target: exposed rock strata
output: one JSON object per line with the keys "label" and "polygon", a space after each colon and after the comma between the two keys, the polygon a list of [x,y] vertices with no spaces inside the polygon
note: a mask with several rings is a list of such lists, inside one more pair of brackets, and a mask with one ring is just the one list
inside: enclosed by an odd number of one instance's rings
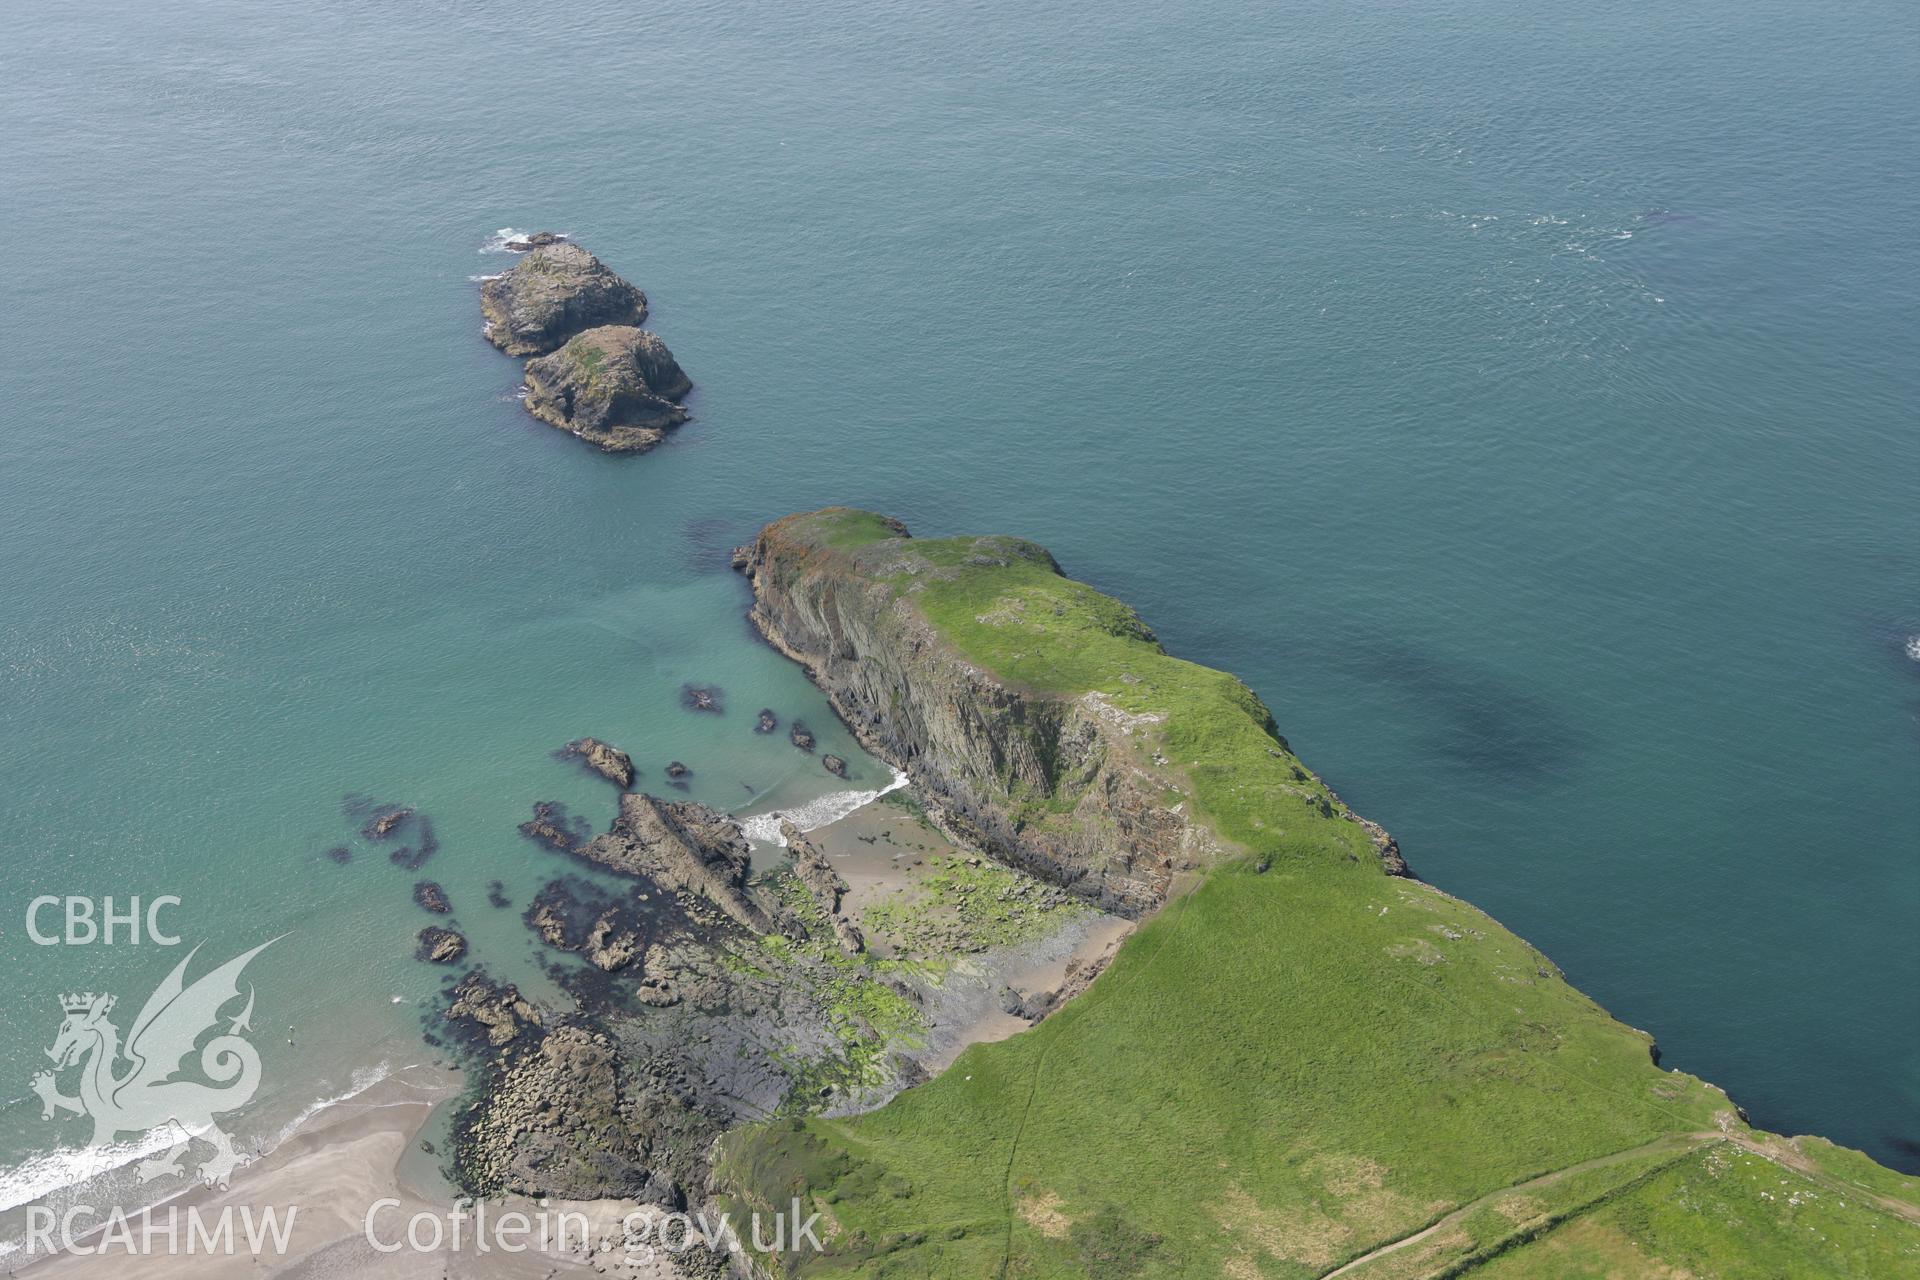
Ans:
{"label": "exposed rock strata", "polygon": [[833,869],[822,852],[791,822],[783,819],[779,827],[792,857],[795,876],[808,891],[827,919],[841,948],[850,954],[862,952],[865,944],[862,934],[842,909],[842,900],[849,887]]}
{"label": "exposed rock strata", "polygon": [[517,356],[541,355],[556,350],[578,333],[603,325],[639,325],[648,313],[646,296],[577,244],[557,239],[544,243],[527,242],[530,251],[511,270],[482,284],[481,301],[488,339],[507,354]]}
{"label": "exposed rock strata", "polygon": [[620,811],[610,830],[577,850],[579,856],[620,873],[644,877],[667,891],[681,891],[707,900],[739,924],[759,935],[774,929],[773,916],[746,893],[750,849],[738,826],[730,817],[697,802],[664,802],[642,793],[628,793],[621,796]]}
{"label": "exposed rock strata", "polygon": [[571,338],[558,350],[529,362],[525,374],[527,393],[524,405],[535,417],[610,452],[643,452],[660,443],[667,429],[687,420],[687,411],[677,403],[693,386],[658,336],[631,326],[616,325],[589,329]]}
{"label": "exposed rock strata", "polygon": [[[819,516],[801,515],[772,524],[734,558],[755,589],[751,619],[774,646],[803,664],[867,747],[906,770],[935,817],[962,839],[1121,914],[1137,915],[1160,904],[1180,872],[1206,866],[1224,853],[1209,826],[1193,819],[1187,803],[1169,803],[1169,793],[1188,791],[1184,777],[1146,742],[1158,717],[1129,714],[1096,691],[1073,697],[1016,688],[965,659],[914,606],[914,580],[943,572],[916,552],[906,527],[885,521],[890,537],[849,547],[833,545]],[[1030,561],[1057,573],[1059,567],[1042,547],[1012,538],[980,538],[971,553],[982,564]],[[1113,622],[1149,642],[1152,634],[1129,613]]]}

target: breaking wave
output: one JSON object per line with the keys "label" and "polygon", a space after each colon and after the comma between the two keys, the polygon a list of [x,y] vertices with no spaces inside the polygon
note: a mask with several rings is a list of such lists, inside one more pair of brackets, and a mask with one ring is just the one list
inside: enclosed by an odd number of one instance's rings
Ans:
{"label": "breaking wave", "polygon": [[800,805],[741,818],[740,824],[745,835],[753,842],[785,847],[786,841],[779,832],[782,820],[791,821],[799,831],[810,832],[846,817],[882,796],[905,787],[909,780],[904,772],[894,769],[892,782],[877,790],[852,790],[830,793]]}

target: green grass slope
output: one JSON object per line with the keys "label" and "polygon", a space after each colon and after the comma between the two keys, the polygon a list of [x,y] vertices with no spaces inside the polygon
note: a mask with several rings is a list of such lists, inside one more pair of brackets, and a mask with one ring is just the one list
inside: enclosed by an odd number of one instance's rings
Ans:
{"label": "green grass slope", "polygon": [[969,660],[1036,697],[1100,692],[1126,711],[1164,718],[1141,731],[1189,784],[1179,796],[1238,853],[1140,927],[1092,989],[1029,1032],[966,1051],[946,1073],[862,1117],[780,1121],[727,1137],[719,1175],[741,1205],[783,1206],[796,1193],[830,1214],[833,1233],[825,1255],[765,1259],[784,1275],[901,1277],[1424,1276],[1885,1276],[1920,1273],[1920,1184],[1827,1144],[1791,1144],[1748,1130],[1719,1090],[1653,1064],[1648,1037],[1611,1019],[1530,946],[1479,911],[1425,884],[1384,875],[1367,838],[1275,736],[1266,707],[1234,677],[1167,656],[1126,606],[1059,575],[1040,549],[1007,539],[904,540],[868,513],[829,511],[782,522],[783,537],[803,539],[838,572],[888,584]]}

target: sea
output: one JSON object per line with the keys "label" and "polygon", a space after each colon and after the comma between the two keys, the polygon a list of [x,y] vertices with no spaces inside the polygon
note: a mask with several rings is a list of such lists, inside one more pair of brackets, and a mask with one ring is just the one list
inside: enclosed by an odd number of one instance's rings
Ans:
{"label": "sea", "polygon": [[[367,3],[107,0],[10,11],[0,72],[0,1158],[0,1206],[153,1193],[79,1116],[44,1117],[36,1088],[70,993],[114,993],[122,1026],[197,944],[187,980],[247,950],[263,1084],[233,1125],[243,1150],[262,1153],[317,1108],[438,1051],[421,1040],[446,973],[414,959],[415,880],[442,884],[476,963],[538,985],[526,900],[567,865],[516,832],[540,800],[603,828],[615,793],[554,750],[586,734],[627,748],[652,791],[683,761],[686,795],[739,814],[828,820],[890,784],[797,668],[755,638],[728,550],[783,513],[845,503],[897,514],[921,534],[1017,533],[1047,544],[1069,572],[1133,603],[1173,653],[1240,674],[1348,803],[1392,829],[1419,875],[1482,906],[1553,957],[1574,983],[1775,1131],[1817,1133],[1920,1173],[1920,24],[1907,3],[1728,0],[1544,8],[1478,0],[1220,2],[925,0]],[[692,421],[652,455],[610,458],[529,418],[516,398],[520,367],[481,340],[477,282],[512,266],[514,233],[567,232],[649,293],[655,329],[693,378]],[[785,740],[795,717],[852,765],[843,782]],[[384,844],[357,833],[374,806],[416,806],[411,832]],[[688,710],[687,684],[719,686],[721,713]]]}

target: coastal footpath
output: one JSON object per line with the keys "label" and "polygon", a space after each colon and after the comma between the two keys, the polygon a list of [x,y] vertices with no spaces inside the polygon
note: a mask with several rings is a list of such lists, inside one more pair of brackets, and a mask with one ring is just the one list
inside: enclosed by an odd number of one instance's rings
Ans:
{"label": "coastal footpath", "polygon": [[864,1115],[794,1117],[736,1130],[721,1141],[709,1191],[741,1209],[808,1201],[829,1225],[823,1254],[761,1256],[765,1274],[958,1277],[1885,1276],[1920,1272],[1920,1183],[1820,1139],[1757,1132],[1718,1088],[1658,1065],[1656,1046],[1572,988],[1544,956],[1480,911],[1411,876],[1390,837],[1350,811],[1292,753],[1262,702],[1234,677],[1170,657],[1128,607],[1064,576],[1046,550],[1009,537],[914,540],[896,520],[835,508],[779,521],[735,556],[754,589],[753,619],[772,644],[803,664],[870,749],[909,774],[933,822],[995,856],[1140,923],[1098,980],[1022,1035],[966,1049],[944,1073]]}

